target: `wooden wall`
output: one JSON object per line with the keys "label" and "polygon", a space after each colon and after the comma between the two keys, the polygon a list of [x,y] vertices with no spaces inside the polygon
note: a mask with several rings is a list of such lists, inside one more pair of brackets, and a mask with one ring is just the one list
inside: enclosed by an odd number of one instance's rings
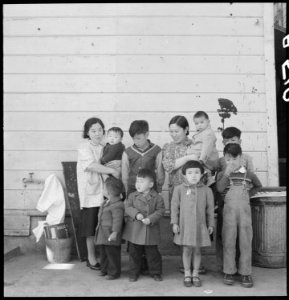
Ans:
{"label": "wooden wall", "polygon": [[[28,172],[34,172],[35,179],[45,180],[51,173],[55,173],[64,182],[61,162],[77,160],[76,148],[81,139],[82,126],[87,118],[97,116],[103,120],[107,129],[112,126],[120,126],[125,131],[124,142],[127,146],[132,143],[128,132],[129,124],[136,119],[146,119],[150,125],[150,139],[162,147],[165,142],[171,141],[168,130],[169,119],[177,114],[187,116],[191,126],[190,136],[194,130],[192,116],[198,110],[205,110],[208,114],[218,139],[218,149],[222,155],[221,135],[217,130],[221,123],[218,113],[218,97],[227,98],[233,101],[239,112],[225,121],[225,126],[235,126],[241,129],[243,151],[252,155],[257,174],[264,185],[270,184],[268,172],[272,158],[268,156],[268,144],[273,143],[268,132],[268,118],[266,74],[264,7],[265,3],[192,3],[124,4],[38,4],[4,5],[4,197],[4,207],[9,220],[16,214],[28,217],[35,212],[36,205],[43,188],[41,184],[31,184],[24,188],[21,178],[28,177]],[[29,234],[29,223],[26,222],[21,234]],[[164,185],[164,195],[167,199],[167,187]]]}

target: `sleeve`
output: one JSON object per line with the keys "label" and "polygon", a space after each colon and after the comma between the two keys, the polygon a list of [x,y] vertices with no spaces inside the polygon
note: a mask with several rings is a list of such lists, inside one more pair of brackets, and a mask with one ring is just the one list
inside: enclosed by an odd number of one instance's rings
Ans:
{"label": "sleeve", "polygon": [[155,211],[151,214],[146,217],[149,218],[151,223],[151,225],[153,225],[158,222],[160,218],[164,215],[165,209],[164,201],[162,196],[157,194],[157,200],[156,207]]}
{"label": "sleeve", "polygon": [[160,193],[161,193],[163,184],[164,184],[165,180],[165,173],[164,168],[162,162],[162,152],[161,152],[157,155],[156,160],[156,166],[157,188],[157,192]]}
{"label": "sleeve", "polygon": [[211,152],[212,152],[214,147],[215,147],[216,140],[217,140],[215,135],[213,131],[211,130],[204,134],[202,147],[201,154],[199,160],[201,160],[206,164],[207,161],[210,157]]}
{"label": "sleeve", "polygon": [[112,211],[112,231],[114,232],[121,233],[122,229],[124,214],[124,206],[122,202],[121,205],[119,205],[113,208]]}
{"label": "sleeve", "polygon": [[253,186],[249,192],[250,197],[254,195],[256,193],[261,189],[262,185],[260,181],[256,175],[257,174],[252,173],[252,178],[251,178]]}
{"label": "sleeve", "polygon": [[162,153],[162,163],[165,171],[169,173],[171,173],[174,169],[176,157],[175,159],[175,151],[171,148],[171,144],[167,143],[163,146]]}
{"label": "sleeve", "polygon": [[135,219],[136,215],[140,212],[133,206],[133,203],[134,197],[132,192],[131,195],[130,193],[128,197],[124,202],[125,210],[125,214],[133,219]]}
{"label": "sleeve", "polygon": [[223,171],[217,174],[216,184],[216,188],[219,193],[222,193],[226,188],[229,184],[229,178],[225,175],[225,171]]}
{"label": "sleeve", "polygon": [[78,160],[79,166],[84,170],[82,171],[86,171],[87,167],[92,163],[95,162],[95,158],[92,152],[86,144],[83,144],[79,146],[78,151]]}
{"label": "sleeve", "polygon": [[173,193],[171,201],[171,224],[179,224],[180,205],[180,191],[178,187],[175,187]]}
{"label": "sleeve", "polygon": [[211,189],[212,188],[207,188],[206,199],[206,208],[207,226],[215,227],[214,218],[214,198],[213,193]]}
{"label": "sleeve", "polygon": [[122,159],[121,171],[122,181],[124,185],[126,191],[127,193],[128,186],[128,182],[129,166],[129,162],[128,157],[126,153],[127,152],[123,152]]}

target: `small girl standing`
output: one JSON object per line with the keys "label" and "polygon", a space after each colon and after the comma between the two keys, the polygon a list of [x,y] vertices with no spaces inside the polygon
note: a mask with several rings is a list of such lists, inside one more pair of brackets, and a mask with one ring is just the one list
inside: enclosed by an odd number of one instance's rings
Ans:
{"label": "small girl standing", "polygon": [[[197,287],[201,286],[201,281],[199,277],[199,269],[201,262],[201,247],[210,246],[211,244],[210,236],[213,232],[214,224],[214,202],[212,190],[203,184],[200,180],[204,173],[204,169],[201,163],[197,161],[188,161],[182,168],[182,172],[184,176],[184,182],[180,185],[175,187],[172,198],[171,207],[171,224],[173,224],[174,239],[174,243],[183,246],[183,262],[185,275],[184,280],[184,284],[187,288],[193,285]],[[191,275],[191,265],[192,255],[194,268]]]}

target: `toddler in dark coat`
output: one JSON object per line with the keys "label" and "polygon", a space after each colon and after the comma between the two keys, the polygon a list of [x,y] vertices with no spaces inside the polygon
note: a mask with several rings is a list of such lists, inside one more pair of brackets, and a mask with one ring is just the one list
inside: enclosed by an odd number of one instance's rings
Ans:
{"label": "toddler in dark coat", "polygon": [[120,196],[123,189],[123,185],[121,181],[111,176],[106,179],[105,184],[107,192],[107,196],[100,208],[98,218],[98,223],[95,234],[95,244],[100,246],[100,256],[101,276],[106,276],[105,278],[109,280],[115,279],[119,277],[121,272],[121,241],[124,212],[124,204]]}

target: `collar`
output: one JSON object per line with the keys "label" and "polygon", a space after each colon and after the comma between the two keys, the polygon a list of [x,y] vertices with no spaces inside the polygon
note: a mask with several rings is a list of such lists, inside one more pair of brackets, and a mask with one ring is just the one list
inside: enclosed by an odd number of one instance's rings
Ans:
{"label": "collar", "polygon": [[232,173],[244,173],[242,174],[246,173],[247,170],[246,169],[244,166],[242,166],[236,171]]}
{"label": "collar", "polygon": [[154,144],[148,139],[147,138],[148,143],[148,147],[144,149],[142,149],[138,147],[137,147],[134,143],[132,147],[136,149],[138,151],[142,153],[146,152],[146,151],[154,146]]}
{"label": "collar", "polygon": [[201,180],[196,184],[190,184],[187,180],[185,176],[184,175],[183,185],[187,188],[194,188],[203,186],[204,184]]}
{"label": "collar", "polygon": [[136,191],[137,195],[136,193],[137,197],[138,197],[146,199],[148,199],[148,200],[152,198],[156,193],[156,191],[155,191],[152,189],[151,189],[148,194],[146,194]]}

